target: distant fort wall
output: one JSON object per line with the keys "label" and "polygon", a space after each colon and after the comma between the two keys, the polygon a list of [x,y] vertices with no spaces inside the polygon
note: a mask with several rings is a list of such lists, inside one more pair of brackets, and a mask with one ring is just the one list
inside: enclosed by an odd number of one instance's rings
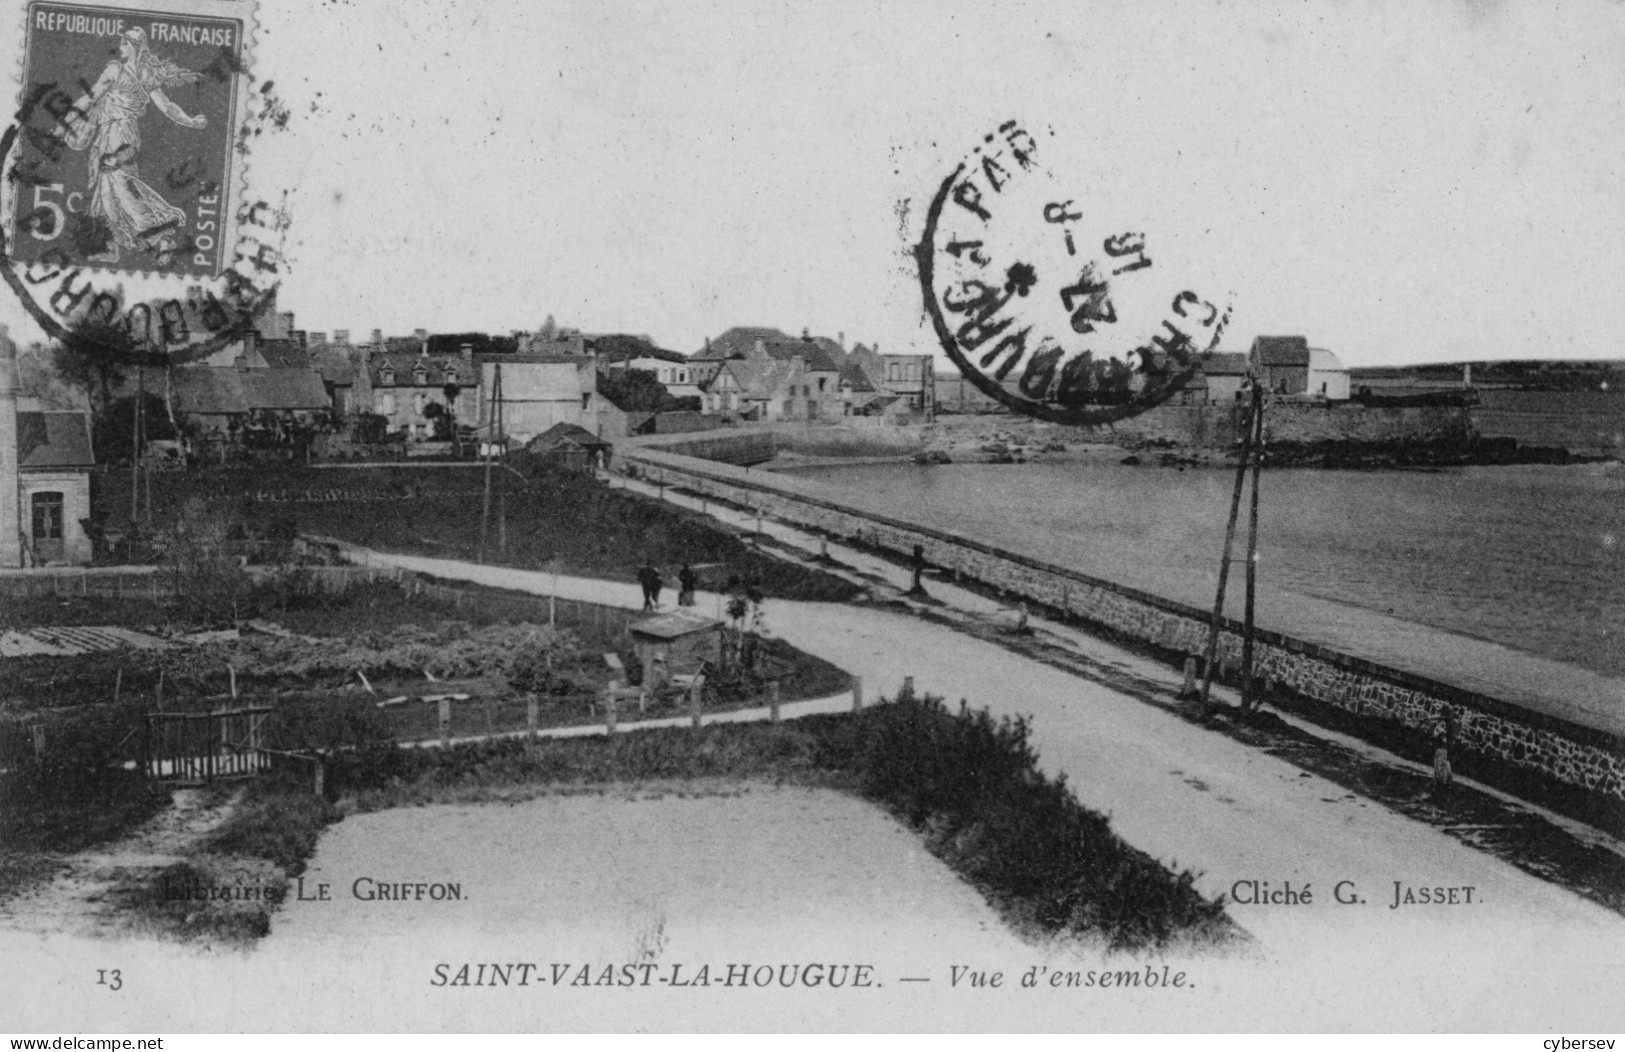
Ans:
{"label": "distant fort wall", "polygon": [[[1471,409],[1460,406],[1368,407],[1353,403],[1303,402],[1270,402],[1265,414],[1265,443],[1388,442],[1428,442],[1461,443],[1476,434]],[[1165,404],[1100,430],[1103,437],[1123,445],[1166,445],[1227,450],[1241,441],[1244,412],[1243,406],[1214,405],[1182,406]]]}
{"label": "distant fort wall", "polygon": [[[1530,785],[1599,796],[1616,815],[1625,795],[1625,741],[1621,737],[1272,631],[1255,634],[1256,669],[1301,702],[1307,716],[1426,758],[1430,730],[1449,709],[1458,728],[1452,758],[1461,770],[1520,791]],[[908,521],[870,514],[842,505],[814,482],[697,460],[647,448],[631,448],[620,455],[653,478],[727,502],[757,509],[764,515],[910,557],[918,544],[929,562],[1178,658],[1203,652],[1211,612]],[[1221,667],[1239,668],[1242,625],[1226,618],[1217,648]]]}

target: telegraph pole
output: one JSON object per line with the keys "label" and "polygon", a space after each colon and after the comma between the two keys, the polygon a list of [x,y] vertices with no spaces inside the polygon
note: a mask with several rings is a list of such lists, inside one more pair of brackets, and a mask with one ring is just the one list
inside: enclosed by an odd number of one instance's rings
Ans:
{"label": "telegraph pole", "polygon": [[1255,693],[1253,669],[1255,625],[1255,602],[1258,549],[1259,490],[1261,467],[1264,457],[1262,392],[1255,385],[1252,414],[1253,459],[1245,588],[1245,605],[1242,662],[1242,681],[1241,704],[1243,712],[1257,706],[1259,700]]}
{"label": "telegraph pole", "polygon": [[1253,449],[1253,436],[1258,423],[1261,392],[1255,379],[1253,386],[1253,399],[1248,418],[1246,432],[1232,496],[1214,607],[1208,636],[1204,666],[1204,675],[1200,699],[1200,713],[1205,720],[1210,710],[1210,694],[1222,621],[1227,582],[1242,494]]}
{"label": "telegraph pole", "polygon": [[501,363],[494,363],[491,427],[485,452],[486,456],[483,506],[479,561],[483,564],[487,546],[491,513],[492,473],[496,442],[502,435],[502,382]]}

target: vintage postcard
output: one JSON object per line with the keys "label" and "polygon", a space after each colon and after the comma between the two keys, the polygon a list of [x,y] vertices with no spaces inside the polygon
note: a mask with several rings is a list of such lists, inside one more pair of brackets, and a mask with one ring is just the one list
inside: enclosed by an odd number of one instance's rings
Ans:
{"label": "vintage postcard", "polygon": [[1625,8],[1614,2],[1131,3],[316,3],[311,0],[0,0],[0,61],[14,98],[0,159],[0,1029],[15,1047],[68,1048],[74,1035],[696,1032],[1537,1033],[1557,1052],[1625,1031],[1625,367],[1616,329],[1625,293]]}

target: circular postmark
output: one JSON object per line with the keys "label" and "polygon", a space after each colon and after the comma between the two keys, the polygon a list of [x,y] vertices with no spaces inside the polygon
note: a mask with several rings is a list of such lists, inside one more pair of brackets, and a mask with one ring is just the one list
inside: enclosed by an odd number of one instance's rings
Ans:
{"label": "circular postmark", "polygon": [[1093,210],[1083,195],[1060,187],[1040,163],[1038,142],[1018,122],[1008,120],[992,133],[943,181],[932,199],[916,258],[927,314],[943,347],[958,369],[985,394],[1018,411],[1051,422],[1078,425],[1107,424],[1159,405],[1188,386],[1218,342],[1230,318],[1230,297],[1198,288],[1160,253],[1156,238]]}

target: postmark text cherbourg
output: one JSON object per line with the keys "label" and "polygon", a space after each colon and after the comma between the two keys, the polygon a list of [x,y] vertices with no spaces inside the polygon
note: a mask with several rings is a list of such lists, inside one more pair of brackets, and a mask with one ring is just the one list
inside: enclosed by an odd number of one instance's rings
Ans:
{"label": "postmark text cherbourg", "polygon": [[962,373],[986,394],[1020,412],[1057,423],[1094,424],[1124,418],[1167,400],[1193,377],[1202,357],[1214,349],[1230,317],[1229,296],[1191,284],[1181,267],[1160,256],[1156,239],[1117,216],[1099,214],[1084,194],[1061,187],[1040,164],[1040,142],[1015,120],[990,133],[940,184],[928,212],[924,235],[916,251],[926,310],[942,347]]}

